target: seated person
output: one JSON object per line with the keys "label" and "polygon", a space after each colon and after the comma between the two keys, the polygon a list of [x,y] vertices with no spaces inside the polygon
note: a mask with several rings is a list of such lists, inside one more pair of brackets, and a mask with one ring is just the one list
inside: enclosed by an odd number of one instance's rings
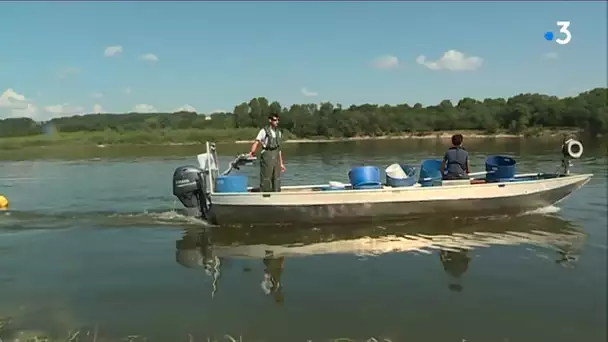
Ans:
{"label": "seated person", "polygon": [[[443,158],[440,168],[441,173],[444,180],[450,180],[467,179],[469,178],[468,173],[470,173],[470,168],[469,164],[468,153],[461,145],[464,137],[460,134],[454,134],[451,139],[453,146],[448,149]],[[447,168],[447,174],[444,173]]]}

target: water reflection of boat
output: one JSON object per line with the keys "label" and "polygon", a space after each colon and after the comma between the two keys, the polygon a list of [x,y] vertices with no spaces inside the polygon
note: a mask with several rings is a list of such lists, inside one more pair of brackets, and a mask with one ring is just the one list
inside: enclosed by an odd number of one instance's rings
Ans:
{"label": "water reflection of boat", "polygon": [[[198,262],[202,262],[199,253],[221,257],[242,258],[264,258],[270,253],[287,257],[326,254],[336,254],[377,255],[392,252],[408,252],[429,253],[433,250],[457,250],[498,245],[511,245],[528,244],[548,246],[556,246],[570,243],[574,240],[579,240],[586,236],[571,223],[554,216],[531,215],[512,218],[488,219],[416,220],[379,226],[337,226],[318,228],[290,228],[280,227],[262,230],[239,228],[232,229],[227,227],[187,231],[182,240],[178,241],[178,253],[196,253]],[[201,252],[194,252],[195,245],[199,247]]]}
{"label": "water reflection of boat", "polygon": [[382,226],[325,226],[321,229],[286,227],[265,230],[227,227],[188,230],[176,244],[176,259],[179,264],[191,268],[203,268],[214,280],[214,292],[221,272],[222,260],[238,258],[262,259],[266,267],[262,288],[268,293],[278,293],[281,288],[280,277],[286,257],[332,254],[349,254],[370,256],[398,252],[407,252],[431,254],[439,250],[439,256],[445,270],[455,281],[450,284],[450,289],[457,291],[461,289],[456,280],[468,270],[470,259],[469,250],[497,245],[534,245],[556,250],[555,262],[567,264],[575,260],[586,239],[586,235],[572,223],[553,216],[528,215],[513,218],[489,219],[454,219],[414,220]]}
{"label": "water reflection of boat", "polygon": [[459,282],[459,278],[467,271],[471,260],[472,259],[468,251],[470,250],[462,249],[455,251],[445,250],[441,250],[439,254],[440,256],[440,260],[446,273],[451,276],[453,281],[449,282],[448,288],[453,291],[462,292],[462,286]]}

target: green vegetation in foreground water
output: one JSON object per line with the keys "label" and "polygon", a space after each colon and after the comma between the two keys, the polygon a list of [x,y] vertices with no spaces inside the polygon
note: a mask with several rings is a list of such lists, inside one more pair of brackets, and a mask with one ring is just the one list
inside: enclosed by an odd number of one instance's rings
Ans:
{"label": "green vegetation in foreground water", "polygon": [[261,97],[237,105],[231,113],[218,113],[208,116],[190,112],[164,113],[93,114],[59,118],[44,122],[36,122],[29,118],[13,118],[0,120],[0,147],[5,149],[58,144],[149,144],[194,143],[210,140],[221,142],[240,140],[251,141],[261,126],[267,124],[268,113],[281,113],[281,126],[287,138],[315,138],[338,139],[362,137],[425,135],[434,136],[432,133],[467,130],[492,135],[503,133],[514,135],[540,135],[545,132],[567,129],[581,131],[594,136],[608,133],[608,88],[597,88],[573,97],[560,99],[554,96],[535,94],[520,94],[506,100],[502,98],[479,101],[469,98],[461,99],[455,107],[450,100],[445,100],[435,106],[424,107],[420,104],[380,105],[366,104],[347,108],[330,103],[294,105],[284,109],[280,104]]}
{"label": "green vegetation in foreground water", "polygon": [[[43,331],[33,330],[29,329],[12,331],[4,340],[0,337],[0,342],[77,342],[81,341],[100,342],[108,342],[112,341],[121,342],[144,342],[148,340],[148,337],[135,334],[126,336],[119,338],[109,338],[100,333],[98,326],[92,329],[88,328],[80,329],[68,332],[65,337],[49,337],[50,335]],[[198,338],[189,333],[177,341],[192,342],[200,341],[209,342],[245,342],[248,340],[241,335],[236,335],[224,334],[223,336],[211,338],[208,337]],[[392,340],[387,338],[378,338],[372,337],[358,340],[345,337],[338,337],[329,339],[319,340],[323,342],[358,342],[392,342]],[[302,339],[309,342],[313,341],[309,339]]]}

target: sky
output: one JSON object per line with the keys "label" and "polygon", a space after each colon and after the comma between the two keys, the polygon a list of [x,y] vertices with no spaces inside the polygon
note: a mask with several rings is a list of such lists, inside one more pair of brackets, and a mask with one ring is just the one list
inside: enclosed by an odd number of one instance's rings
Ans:
{"label": "sky", "polygon": [[[569,96],[598,87],[607,87],[607,2],[595,2],[317,2],[71,2],[0,2],[0,117],[31,117],[37,120],[88,113],[171,112],[183,109],[206,113],[231,110],[238,104],[262,95],[287,107],[295,103],[317,103],[328,101],[346,106],[365,103],[434,105],[445,99],[508,97],[521,93],[537,92],[560,96]],[[564,46],[543,37],[549,30],[561,38],[556,21],[570,21],[571,41]]]}

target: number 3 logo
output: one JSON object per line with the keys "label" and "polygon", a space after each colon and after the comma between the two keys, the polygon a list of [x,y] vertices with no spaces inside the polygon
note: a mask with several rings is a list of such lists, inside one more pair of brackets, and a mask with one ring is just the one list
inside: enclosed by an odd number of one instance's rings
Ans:
{"label": "number 3 logo", "polygon": [[561,45],[565,45],[569,43],[572,37],[571,33],[568,29],[570,25],[570,21],[557,21],[556,25],[560,27],[560,28],[559,32],[565,34],[565,39],[558,38],[557,37],[556,42]]}

